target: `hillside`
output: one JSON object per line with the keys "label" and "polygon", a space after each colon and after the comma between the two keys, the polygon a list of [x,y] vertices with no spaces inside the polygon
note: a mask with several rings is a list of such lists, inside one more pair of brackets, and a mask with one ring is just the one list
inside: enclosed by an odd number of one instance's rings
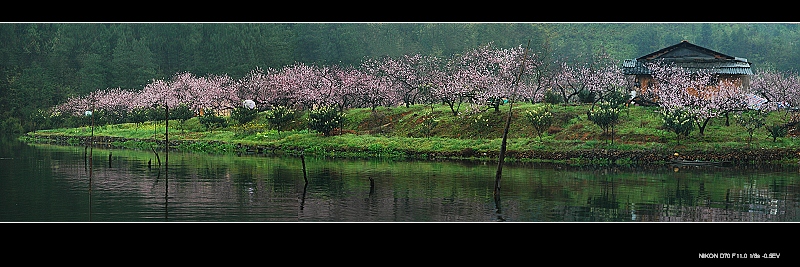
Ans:
{"label": "hillside", "polygon": [[532,52],[554,60],[590,62],[592,57],[604,52],[617,61],[638,57],[684,40],[732,56],[747,58],[756,71],[767,68],[785,71],[796,69],[800,53],[797,40],[800,35],[800,27],[793,23],[246,23],[0,23],[0,117],[0,130],[9,133],[18,133],[47,128],[31,120],[70,97],[86,95],[97,90],[116,88],[141,90],[149,81],[168,78],[178,73],[192,73],[199,76],[228,75],[236,80],[256,69],[279,69],[297,62],[313,65],[357,65],[366,58],[394,57],[417,54],[447,57],[490,43],[506,49],[520,46],[530,41]]}
{"label": "hillside", "polygon": [[[347,111],[343,125],[327,137],[306,129],[307,114],[295,121],[288,130],[281,132],[274,130],[266,121],[264,112],[259,113],[255,120],[244,125],[236,125],[228,118],[232,126],[208,131],[195,117],[182,123],[176,120],[169,122],[170,148],[178,150],[211,153],[302,154],[329,157],[388,158],[397,159],[458,159],[489,160],[496,159],[500,147],[503,127],[509,105],[500,106],[500,111],[488,110],[469,115],[465,114],[453,115],[449,107],[416,105],[411,107],[379,108],[374,111],[367,109],[354,109]],[[677,139],[675,134],[664,129],[656,108],[634,106],[622,111],[620,124],[615,127],[614,142],[596,125],[586,118],[590,105],[550,106],[554,121],[540,139],[522,114],[542,104],[523,103],[514,106],[508,146],[508,161],[549,161],[582,164],[625,164],[668,163],[676,153],[689,160],[712,160],[749,163],[768,162],[796,163],[800,146],[793,129],[788,136],[773,141],[762,127],[755,132],[752,143],[748,144],[748,133],[731,119],[730,126],[725,126],[725,118],[714,118],[702,137],[695,131],[687,138]],[[164,149],[164,121],[147,123],[138,126],[131,123],[99,126],[94,129],[95,143],[109,146],[142,149]],[[43,130],[26,134],[22,139],[29,142],[52,142],[76,145],[88,144],[92,131],[89,127]],[[772,112],[767,119],[768,124],[784,120],[785,113]]]}

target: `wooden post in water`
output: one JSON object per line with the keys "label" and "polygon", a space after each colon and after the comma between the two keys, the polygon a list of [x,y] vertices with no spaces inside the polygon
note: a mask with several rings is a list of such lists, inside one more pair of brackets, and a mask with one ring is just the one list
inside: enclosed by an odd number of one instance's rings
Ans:
{"label": "wooden post in water", "polygon": [[500,195],[496,193],[494,195],[495,208],[496,206],[495,212],[497,217],[497,221],[506,221],[504,217],[503,216],[501,206]]}
{"label": "wooden post in water", "polygon": [[155,155],[156,156],[158,165],[161,166],[161,163],[160,158],[158,154],[155,150],[154,147],[151,146],[151,149]]}
{"label": "wooden post in water", "polygon": [[169,193],[168,195],[169,190],[168,179],[168,155],[165,160],[165,191],[164,200],[165,206],[164,204],[165,217],[165,221],[169,220],[168,219],[168,205]]}
{"label": "wooden post in water", "polygon": [[93,148],[89,148],[89,181],[88,186],[89,200],[89,221],[91,221],[92,209],[92,188],[93,168]]}
{"label": "wooden post in water", "polygon": [[169,122],[169,110],[168,105],[165,105],[165,152],[165,160],[167,163],[164,164],[168,164],[168,159],[169,143],[169,136],[168,132]]}
{"label": "wooden post in water", "polygon": [[85,145],[84,148],[84,167],[85,171],[89,172],[88,171],[87,158],[87,153],[88,145]]}
{"label": "wooden post in water", "polygon": [[109,168],[112,168],[112,152],[109,152],[108,159],[108,164]]}
{"label": "wooden post in water", "polygon": [[304,209],[304,205],[307,189],[308,183],[307,180],[304,184],[303,191],[301,199],[300,208],[300,210],[302,210]]}
{"label": "wooden post in water", "polygon": [[88,187],[89,193],[89,220],[91,223],[92,207],[92,187],[93,165],[93,147],[95,143],[94,138],[94,112],[95,114],[94,105],[94,97],[93,99],[90,117],[91,121],[91,126],[90,145],[89,156],[89,189]]}
{"label": "wooden post in water", "polygon": [[368,177],[368,178],[370,182],[370,189],[369,194],[370,196],[374,195],[374,179],[372,177]]}
{"label": "wooden post in water", "polygon": [[304,154],[301,154],[302,167],[303,173],[303,177],[306,184],[308,183],[307,177],[306,166],[305,161]]}
{"label": "wooden post in water", "polygon": [[506,151],[508,134],[512,117],[513,99],[513,95],[515,94],[517,86],[525,69],[525,65],[527,57],[528,49],[530,43],[530,39],[524,52],[520,71],[518,76],[511,86],[513,86],[512,95],[509,96],[509,108],[505,125],[502,140],[500,152],[498,160],[498,165],[496,173],[494,188],[494,192],[495,198],[499,197],[500,182],[502,175],[502,169],[504,161]]}
{"label": "wooden post in water", "polygon": [[91,120],[91,145],[94,145],[94,134],[93,136],[94,130],[94,108],[92,108],[91,115],[90,114]]}
{"label": "wooden post in water", "polygon": [[304,154],[303,150],[300,155],[302,164],[302,168],[304,181],[304,185],[302,197],[301,199],[300,210],[303,210],[304,206],[305,199],[308,183],[306,167]]}
{"label": "wooden post in water", "polygon": [[169,122],[169,109],[167,104],[165,104],[165,165],[164,163],[165,169],[165,221],[169,220],[168,219],[168,192],[169,188],[168,183],[168,166],[169,144],[168,132]]}
{"label": "wooden post in water", "polygon": [[511,119],[513,102],[509,102],[509,112],[506,121],[499,155],[497,171],[496,172],[496,178],[494,188],[494,194],[496,198],[499,192],[500,186],[500,182],[502,175],[502,169],[504,161],[507,145],[507,138],[509,130]]}

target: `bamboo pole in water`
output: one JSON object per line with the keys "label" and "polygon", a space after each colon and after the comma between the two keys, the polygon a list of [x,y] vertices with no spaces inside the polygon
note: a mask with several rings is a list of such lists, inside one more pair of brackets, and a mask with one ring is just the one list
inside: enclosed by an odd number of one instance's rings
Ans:
{"label": "bamboo pole in water", "polygon": [[529,39],[527,46],[524,51],[521,67],[518,76],[511,86],[513,86],[512,95],[510,95],[509,108],[503,134],[500,152],[498,161],[498,165],[496,173],[494,189],[494,194],[497,199],[500,187],[500,182],[502,175],[502,168],[504,161],[506,151],[508,134],[512,117],[513,101],[513,96],[516,92],[516,89],[519,82],[524,71],[527,57],[528,50],[530,43]]}

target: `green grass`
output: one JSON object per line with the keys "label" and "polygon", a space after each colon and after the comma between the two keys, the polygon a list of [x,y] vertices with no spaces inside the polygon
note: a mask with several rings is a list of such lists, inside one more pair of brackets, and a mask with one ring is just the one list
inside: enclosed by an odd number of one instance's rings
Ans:
{"label": "green grass", "polygon": [[[498,112],[491,109],[475,113],[466,105],[461,108],[461,114],[454,116],[448,107],[443,105],[415,105],[408,107],[378,108],[374,111],[368,108],[347,110],[341,134],[325,137],[304,127],[308,115],[300,116],[287,131],[278,132],[265,121],[263,112],[247,125],[231,125],[225,128],[208,131],[194,117],[183,123],[170,121],[169,137],[170,141],[190,141],[196,144],[182,144],[178,149],[188,151],[214,153],[230,153],[237,150],[234,145],[270,147],[293,153],[299,152],[323,156],[376,158],[431,157],[482,158],[496,154],[500,148],[503,129],[509,106],[504,104]],[[589,105],[557,105],[550,107],[554,117],[552,127],[539,139],[531,126],[526,123],[522,114],[540,104],[520,103],[514,105],[508,144],[508,151],[564,152],[596,150],[600,149],[623,151],[652,150],[663,151],[720,151],[750,149],[800,149],[800,141],[791,137],[778,138],[775,143],[764,128],[758,129],[751,144],[747,144],[748,133],[732,119],[726,127],[724,118],[713,118],[702,137],[696,129],[689,136],[678,141],[674,133],[662,129],[658,108],[636,106],[622,110],[621,121],[615,128],[615,139],[612,145],[600,128],[586,118]],[[164,140],[164,122],[148,122],[141,125],[127,124],[96,126],[94,136],[112,136],[132,139],[131,143],[117,145],[123,147],[149,147],[154,140]],[[66,136],[71,137],[91,136],[91,127],[40,130],[35,133],[28,133],[28,137]],[[785,112],[769,114],[768,123],[785,120]],[[426,130],[426,119],[434,119],[435,127]],[[605,164],[602,159],[582,160],[578,161]],[[630,163],[629,159],[620,162]]]}

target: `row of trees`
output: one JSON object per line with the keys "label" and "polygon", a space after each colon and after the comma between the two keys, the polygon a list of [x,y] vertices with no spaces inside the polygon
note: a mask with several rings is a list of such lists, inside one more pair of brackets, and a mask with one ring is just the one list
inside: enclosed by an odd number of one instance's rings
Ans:
{"label": "row of trees", "polygon": [[[790,71],[779,71],[768,69],[757,71],[747,87],[736,81],[722,79],[717,75],[709,71],[690,71],[665,62],[654,62],[647,65],[652,73],[653,83],[642,93],[638,95],[638,99],[650,103],[657,102],[662,116],[664,128],[675,133],[679,139],[687,136],[696,128],[702,137],[711,119],[724,117],[726,126],[730,124],[731,114],[735,118],[735,122],[743,126],[752,137],[755,130],[764,127],[774,139],[786,135],[790,124],[796,123],[796,118],[792,117],[789,111],[800,106],[800,75]],[[610,133],[613,144],[614,126],[621,121],[620,110],[637,94],[626,95],[624,90],[619,90],[624,83],[614,70],[583,65],[579,66],[566,64],[562,64],[554,76],[551,85],[555,92],[548,92],[544,101],[550,103],[588,102],[593,104],[586,117],[601,128],[605,134]],[[546,108],[541,108],[528,112],[525,116],[540,137],[552,120],[552,116]],[[783,120],[766,125],[766,117],[770,112],[783,110]]]}
{"label": "row of trees", "polygon": [[[259,110],[269,110],[279,107],[301,110],[319,107],[332,107],[341,112],[349,108],[364,107],[371,108],[421,104],[443,104],[448,106],[453,115],[477,113],[488,105],[498,110],[503,101],[520,101],[541,102],[547,92],[552,93],[557,88],[569,103],[573,94],[591,94],[593,102],[605,100],[613,93],[625,95],[627,84],[616,62],[604,55],[597,56],[590,64],[573,64],[553,62],[547,55],[532,53],[523,61],[523,47],[497,48],[492,43],[448,57],[439,57],[416,54],[393,57],[367,58],[358,67],[338,66],[315,66],[298,63],[279,69],[255,69],[239,80],[225,75],[198,76],[187,72],[175,74],[170,80],[154,80],[141,89],[107,89],[94,91],[86,95],[73,97],[55,107],[51,113],[57,116],[81,116],[88,110],[99,110],[104,114],[117,114],[124,117],[126,112],[164,107],[174,108],[183,105],[196,114],[211,111],[217,113],[227,110],[236,110],[247,99]],[[519,74],[523,79],[514,84]]]}
{"label": "row of trees", "polygon": [[[761,122],[769,111],[785,110],[784,125],[771,125],[772,128],[786,128],[791,119],[789,111],[800,104],[800,81],[797,74],[789,71],[777,71],[769,69],[758,71],[752,78],[749,87],[744,87],[737,83],[725,80],[718,80],[717,76],[708,72],[693,72],[663,64],[652,64],[647,67],[652,70],[654,78],[658,85],[658,90],[653,90],[652,95],[658,99],[667,128],[673,131],[679,136],[687,136],[694,128],[698,129],[700,135],[704,135],[707,126],[711,119],[724,117],[726,125],[730,124],[729,118],[732,114],[737,116],[737,121],[749,128],[752,135],[752,122],[756,121],[756,115]],[[749,118],[744,122],[741,118]]]}
{"label": "row of trees", "polygon": [[[419,54],[365,59],[359,67],[332,66],[315,66],[298,63],[279,69],[255,69],[239,80],[225,75],[211,75],[202,77],[186,72],[176,74],[169,80],[154,80],[141,89],[107,89],[72,98],[54,108],[50,116],[81,116],[88,110],[95,110],[105,114],[116,114],[117,118],[143,110],[183,107],[194,114],[230,110],[238,117],[246,100],[253,110],[274,110],[276,114],[291,113],[295,110],[326,108],[341,112],[349,108],[366,107],[371,108],[421,104],[446,104],[454,115],[471,114],[485,110],[486,104],[497,109],[502,100],[536,102],[547,101],[546,95],[556,96],[559,102],[565,104],[579,102],[592,103],[589,118],[606,132],[614,133],[614,125],[619,121],[619,110],[630,98],[631,86],[622,74],[617,62],[602,54],[598,55],[589,63],[553,62],[536,53],[524,61],[525,67],[520,84],[512,84],[522,68],[522,46],[506,49],[489,44],[448,57],[423,56]],[[800,105],[798,74],[767,69],[756,73],[748,88],[724,81],[718,81],[714,73],[692,72],[665,64],[650,64],[657,85],[640,97],[656,99],[660,105],[666,127],[680,136],[686,136],[696,127],[702,136],[711,119],[750,109],[767,111]]]}
{"label": "row of trees", "polygon": [[[79,116],[86,110],[97,109],[107,113],[120,114],[127,110],[138,110],[150,107],[187,105],[196,115],[205,110],[220,111],[239,107],[244,99],[252,99],[262,111],[276,107],[310,108],[332,106],[342,111],[348,108],[385,106],[441,103],[449,106],[454,115],[458,115],[462,104],[470,105],[472,112],[478,111],[483,104],[491,104],[497,109],[496,100],[504,98],[535,102],[542,101],[544,93],[558,94],[563,102],[589,102],[599,104],[597,110],[591,109],[590,117],[606,131],[614,125],[620,105],[627,100],[624,96],[630,88],[613,61],[599,56],[591,64],[545,64],[534,55],[532,60],[526,61],[526,78],[513,96],[509,90],[520,65],[521,48],[501,49],[488,45],[448,58],[417,55],[364,60],[360,68],[334,66],[318,67],[299,63],[281,69],[255,70],[242,79],[236,80],[223,76],[198,77],[189,73],[178,73],[169,81],[155,80],[141,90],[108,89],[95,91],[85,96],[72,98],[55,108],[55,112]],[[760,72],[753,78],[750,88],[746,89],[732,83],[718,82],[712,91],[704,89],[716,79],[712,73],[695,73],[664,64],[653,64],[649,66],[658,85],[658,90],[649,91],[651,98],[658,99],[668,128],[680,135],[686,135],[696,126],[702,135],[710,119],[757,107],[763,110],[773,110],[780,107],[797,106],[797,74],[768,70]],[[754,103],[753,95],[760,96],[760,102]]]}
{"label": "row of trees", "polygon": [[781,71],[793,69],[800,55],[796,42],[800,29],[797,24],[756,23],[428,23],[2,23],[0,27],[0,123],[28,131],[35,128],[29,119],[39,111],[63,102],[68,97],[84,95],[101,88],[142,88],[153,79],[169,79],[176,73],[192,73],[198,76],[227,75],[234,79],[240,79],[256,68],[279,69],[297,62],[317,66],[359,66],[364,57],[398,56],[415,54],[437,57],[447,57],[492,41],[503,47],[511,47],[531,39],[531,48],[545,62],[544,55],[560,55],[574,62],[590,63],[592,55],[604,52],[616,60],[634,58],[685,40],[734,56],[745,57],[760,67],[772,66]]}
{"label": "row of trees", "polygon": [[[202,77],[189,73],[178,73],[169,80],[154,80],[142,89],[123,89],[119,88],[98,90],[82,96],[72,97],[55,107],[54,112],[79,116],[87,110],[129,110],[158,106],[176,107],[181,104],[185,104],[196,113],[209,109],[217,112],[234,109],[242,105],[243,100],[252,100],[257,109],[265,110],[280,106],[307,109],[315,107],[331,106],[341,111],[349,108],[362,107],[376,108],[386,106],[443,103],[449,105],[454,115],[458,114],[462,104],[482,105],[492,99],[511,97],[519,100],[538,101],[545,87],[541,84],[532,83],[533,78],[521,83],[513,96],[509,89],[521,65],[522,47],[502,49],[489,44],[448,58],[418,55],[365,59],[360,67],[331,66],[316,66],[298,63],[279,69],[255,69],[241,79],[234,79],[224,75],[213,75]],[[536,71],[543,63],[535,59],[526,61],[527,77],[538,77]]]}

